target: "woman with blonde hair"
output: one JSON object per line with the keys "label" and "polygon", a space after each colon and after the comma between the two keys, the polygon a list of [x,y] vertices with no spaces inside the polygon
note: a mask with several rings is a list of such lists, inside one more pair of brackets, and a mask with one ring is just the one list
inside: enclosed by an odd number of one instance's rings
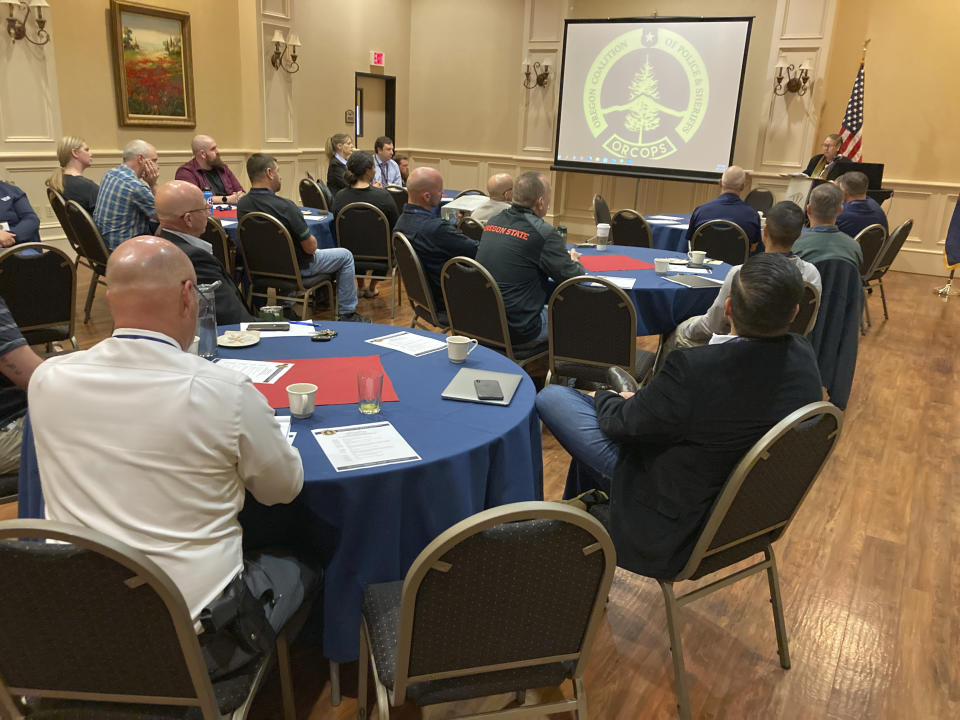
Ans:
{"label": "woman with blonde hair", "polygon": [[330,137],[326,146],[326,152],[329,162],[327,176],[327,185],[333,194],[349,186],[344,177],[348,158],[354,150],[354,144],[352,138],[348,135],[341,132]]}
{"label": "woman with blonde hair", "polygon": [[88,144],[81,138],[65,135],[58,143],[57,154],[60,167],[52,173],[46,182],[47,186],[59,192],[66,201],[74,200],[92,215],[95,209],[99,188],[97,184],[83,176],[83,172],[92,165],[92,156]]}

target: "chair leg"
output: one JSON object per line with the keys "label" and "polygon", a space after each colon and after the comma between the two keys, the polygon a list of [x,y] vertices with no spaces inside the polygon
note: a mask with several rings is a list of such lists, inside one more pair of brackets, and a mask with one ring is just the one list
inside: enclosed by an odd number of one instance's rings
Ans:
{"label": "chair leg", "polygon": [[368,708],[367,707],[367,678],[369,670],[369,649],[367,639],[366,628],[361,621],[358,663],[358,669],[357,716],[358,720],[366,720]]}
{"label": "chair leg", "polygon": [[682,646],[682,622],[673,589],[673,582],[658,581],[664,596],[669,634],[675,675],[675,682],[678,712],[680,720],[690,720],[690,705]]}
{"label": "chair leg", "polygon": [[92,306],[97,285],[100,277],[98,273],[93,272],[84,307],[84,323],[88,323],[90,318]]}
{"label": "chair leg", "polygon": [[885,320],[889,319],[885,297],[884,286],[883,288],[882,278],[878,278],[878,283],[880,291],[883,310]]}
{"label": "chair leg", "polygon": [[771,562],[767,570],[767,574],[770,592],[770,599],[774,617],[780,661],[781,666],[785,669],[791,668],[789,654],[788,643],[777,569],[775,557],[772,547],[768,545],[764,551],[766,558]]}
{"label": "chair leg", "polygon": [[75,336],[71,336],[70,341],[72,345],[74,350],[79,350],[79,346]]}
{"label": "chair leg", "polygon": [[573,678],[574,695],[577,701],[575,716],[576,720],[587,720],[587,708],[585,688],[582,678]]}
{"label": "chair leg", "polygon": [[339,706],[341,702],[340,675],[340,667],[338,663],[331,660],[329,663],[329,668],[331,695],[331,705],[335,707]]}
{"label": "chair leg", "polygon": [[312,295],[311,291],[306,291],[303,297],[302,302],[301,320],[308,320],[308,312]]}
{"label": "chair leg", "polygon": [[391,280],[392,284],[391,297],[391,319],[396,318],[396,311],[399,298],[398,277],[397,273],[394,270]]}
{"label": "chair leg", "polygon": [[281,692],[284,720],[296,720],[296,708],[290,666],[288,637],[282,632],[277,635],[276,645],[277,651],[277,660],[281,686]]}

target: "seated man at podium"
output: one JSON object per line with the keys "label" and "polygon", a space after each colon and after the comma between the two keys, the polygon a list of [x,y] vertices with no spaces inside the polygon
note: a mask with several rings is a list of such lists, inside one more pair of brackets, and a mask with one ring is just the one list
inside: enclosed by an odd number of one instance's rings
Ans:
{"label": "seated man at podium", "polygon": [[838,153],[841,143],[841,139],[839,134],[834,133],[827,136],[823,143],[823,153],[813,156],[802,174],[812,178],[827,178],[828,173],[836,161],[844,157]]}
{"label": "seated man at podium", "polygon": [[689,243],[697,229],[706,222],[713,220],[723,220],[735,223],[745,231],[750,243],[750,255],[764,251],[761,235],[760,219],[757,211],[742,200],[739,194],[745,189],[747,174],[741,167],[732,165],[725,170],[720,179],[721,193],[717,198],[694,209],[687,229],[686,238]]}
{"label": "seated man at podium", "polygon": [[851,237],[855,237],[865,228],[874,224],[880,225],[889,233],[887,218],[879,203],[867,196],[868,184],[868,178],[863,172],[851,171],[843,174],[835,181],[843,193],[843,209],[836,222],[838,228]]}

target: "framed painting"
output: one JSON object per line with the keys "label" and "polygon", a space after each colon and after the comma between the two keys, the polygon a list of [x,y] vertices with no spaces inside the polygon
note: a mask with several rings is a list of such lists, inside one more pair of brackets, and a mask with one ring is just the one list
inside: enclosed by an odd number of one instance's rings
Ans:
{"label": "framed painting", "polygon": [[119,121],[120,126],[177,127],[196,127],[193,81],[190,22],[190,14],[133,3],[111,0],[111,28],[114,51],[114,64]]}

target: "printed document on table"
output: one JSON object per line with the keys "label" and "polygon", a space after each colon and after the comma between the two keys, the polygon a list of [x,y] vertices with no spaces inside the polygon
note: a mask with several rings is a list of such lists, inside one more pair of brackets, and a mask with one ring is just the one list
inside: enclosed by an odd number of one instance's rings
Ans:
{"label": "printed document on table", "polygon": [[620,277],[616,276],[599,275],[595,277],[600,277],[613,283],[622,289],[626,290],[633,289],[637,278]]}
{"label": "printed document on table", "polygon": [[315,429],[312,432],[322,450],[337,472],[342,472],[386,465],[417,461],[422,459],[409,445],[389,421],[330,428]]}
{"label": "printed document on table", "polygon": [[[289,330],[285,331],[258,331],[261,339],[279,337],[310,336],[317,332],[315,327],[312,322],[308,321],[299,322],[295,321],[289,323]],[[245,331],[251,323],[240,323],[241,331]],[[265,320],[254,321],[255,323],[272,322]]]}
{"label": "printed document on table", "polygon": [[277,419],[279,423],[282,437],[286,437],[289,444],[293,445],[297,432],[290,432],[291,416],[278,416]]}
{"label": "printed document on table", "polygon": [[366,342],[405,353],[412,356],[421,356],[442,350],[447,346],[444,341],[404,331],[402,331],[379,337],[366,340]]}
{"label": "printed document on table", "polygon": [[711,270],[707,268],[698,268],[690,267],[687,265],[679,265],[669,264],[669,271],[675,273],[704,274],[711,274]]}
{"label": "printed document on table", "polygon": [[293,363],[283,363],[222,358],[213,359],[220,367],[226,367],[240,372],[248,377],[255,383],[268,384],[274,384],[293,367]]}

